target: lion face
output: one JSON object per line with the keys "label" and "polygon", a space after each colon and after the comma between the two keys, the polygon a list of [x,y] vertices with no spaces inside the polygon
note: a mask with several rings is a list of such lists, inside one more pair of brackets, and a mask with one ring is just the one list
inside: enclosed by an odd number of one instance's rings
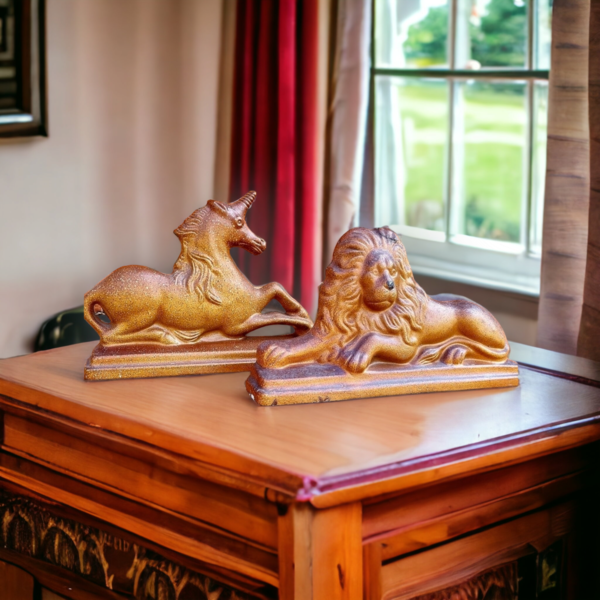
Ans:
{"label": "lion face", "polygon": [[387,250],[379,249],[375,249],[368,254],[363,264],[363,268],[360,278],[360,283],[362,290],[364,303],[370,309],[377,312],[383,311],[389,308],[397,301],[398,293],[396,281],[398,274],[394,259]]}
{"label": "lion face", "polygon": [[323,339],[330,335],[341,335],[342,345],[349,343],[364,331],[375,332],[387,335],[399,335],[409,346],[417,343],[416,331],[421,331],[425,317],[428,299],[424,291],[415,281],[409,266],[404,247],[396,234],[388,229],[373,229],[355,228],[345,233],[336,246],[319,293],[319,309],[313,330]]}

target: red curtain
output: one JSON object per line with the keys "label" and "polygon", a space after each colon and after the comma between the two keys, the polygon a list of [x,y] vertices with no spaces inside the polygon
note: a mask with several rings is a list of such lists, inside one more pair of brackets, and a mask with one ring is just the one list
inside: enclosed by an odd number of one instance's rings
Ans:
{"label": "red curtain", "polygon": [[240,267],[254,284],[277,280],[310,311],[315,297],[315,285],[320,279],[317,269],[317,253],[322,245],[318,208],[317,120],[318,0],[238,0],[234,76],[231,172],[231,201],[254,188],[259,196],[247,216],[248,227],[267,241],[267,250],[258,258],[240,250],[236,258]]}

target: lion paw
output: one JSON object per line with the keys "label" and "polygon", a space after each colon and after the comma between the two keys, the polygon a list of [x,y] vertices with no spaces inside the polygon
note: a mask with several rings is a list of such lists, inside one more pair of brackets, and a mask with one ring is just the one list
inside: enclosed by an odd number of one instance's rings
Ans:
{"label": "lion paw", "polygon": [[416,364],[431,364],[437,361],[439,357],[440,352],[439,348],[429,348],[420,353]]}
{"label": "lion paw", "polygon": [[448,365],[459,365],[463,364],[467,354],[467,349],[463,346],[450,346],[444,353],[441,359],[442,362]]}
{"label": "lion paw", "polygon": [[357,374],[365,371],[371,362],[371,357],[369,353],[359,350],[354,350],[356,351],[342,353],[343,366],[346,371]]}
{"label": "lion paw", "polygon": [[265,346],[267,347],[260,346],[257,353],[257,362],[262,366],[270,368],[280,368],[286,366],[290,352],[284,347],[275,343],[272,343]]}

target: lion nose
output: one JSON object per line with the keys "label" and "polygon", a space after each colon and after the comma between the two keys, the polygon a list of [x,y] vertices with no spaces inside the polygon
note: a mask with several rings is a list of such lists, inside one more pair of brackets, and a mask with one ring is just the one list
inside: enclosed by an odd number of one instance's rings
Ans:
{"label": "lion nose", "polygon": [[392,280],[388,280],[386,283],[386,286],[388,290],[393,290],[395,286],[394,282]]}

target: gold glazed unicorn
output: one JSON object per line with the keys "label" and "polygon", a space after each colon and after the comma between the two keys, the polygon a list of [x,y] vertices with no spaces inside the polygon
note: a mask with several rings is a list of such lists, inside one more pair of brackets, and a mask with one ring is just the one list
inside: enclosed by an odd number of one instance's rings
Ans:
{"label": "gold glazed unicorn", "polygon": [[[249,192],[240,199],[227,205],[212,200],[189,216],[174,232],[181,241],[181,252],[170,275],[142,266],[132,265],[117,269],[86,294],[84,301],[84,316],[100,337],[100,343],[95,349],[85,369],[85,379],[107,379],[246,370],[255,359],[257,346],[265,337],[243,337],[248,333],[268,325],[290,325],[297,333],[309,330],[313,323],[304,308],[278,283],[269,283],[259,287],[253,286],[239,269],[230,254],[232,247],[242,247],[256,256],[265,250],[266,242],[254,234],[246,224],[245,217],[256,198],[256,192]],[[262,312],[271,300],[277,300],[286,312]]]}

